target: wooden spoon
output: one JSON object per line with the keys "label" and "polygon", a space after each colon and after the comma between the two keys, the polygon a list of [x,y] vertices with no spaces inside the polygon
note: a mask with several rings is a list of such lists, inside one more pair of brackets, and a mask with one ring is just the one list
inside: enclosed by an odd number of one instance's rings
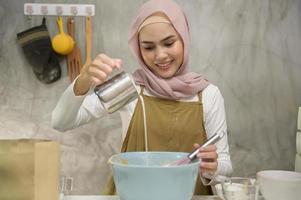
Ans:
{"label": "wooden spoon", "polygon": [[89,65],[92,61],[92,54],[91,56],[92,50],[92,20],[91,16],[87,16],[85,21],[86,35],[86,60],[83,66],[83,68],[84,68]]}
{"label": "wooden spoon", "polygon": [[[82,67],[81,51],[80,50],[76,43],[75,44],[73,50],[70,54],[67,55],[67,62],[68,70],[67,68],[68,76],[71,82],[78,76]],[[72,38],[75,42],[75,21],[73,17],[68,17],[67,21],[67,25],[68,33]]]}

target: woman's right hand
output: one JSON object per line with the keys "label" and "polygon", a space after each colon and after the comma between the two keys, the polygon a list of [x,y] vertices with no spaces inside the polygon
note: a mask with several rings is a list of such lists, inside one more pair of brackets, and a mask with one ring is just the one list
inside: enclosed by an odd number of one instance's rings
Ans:
{"label": "woman's right hand", "polygon": [[108,56],[104,54],[100,54],[96,56],[96,57],[89,65],[83,66],[83,67],[79,76],[74,86],[74,91],[75,95],[83,95],[85,94],[89,91],[90,87],[94,87],[95,86],[100,85],[107,80],[107,77],[110,76],[115,68],[120,69],[122,64],[122,60],[121,59],[111,58]]}

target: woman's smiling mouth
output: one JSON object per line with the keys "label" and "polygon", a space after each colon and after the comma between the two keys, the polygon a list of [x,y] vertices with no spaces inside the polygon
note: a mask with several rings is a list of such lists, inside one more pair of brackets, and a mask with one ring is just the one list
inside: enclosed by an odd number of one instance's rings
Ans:
{"label": "woman's smiling mouth", "polygon": [[165,70],[169,69],[171,65],[173,62],[173,60],[170,61],[162,63],[157,63],[156,66],[158,66],[161,70]]}

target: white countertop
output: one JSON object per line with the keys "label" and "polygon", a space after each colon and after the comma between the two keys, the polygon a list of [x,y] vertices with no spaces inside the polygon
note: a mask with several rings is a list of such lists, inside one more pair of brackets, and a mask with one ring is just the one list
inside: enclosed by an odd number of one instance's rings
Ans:
{"label": "white countertop", "polygon": [[[119,200],[118,196],[95,196],[77,195],[67,195],[66,197],[65,195],[63,199],[60,200]],[[194,200],[220,200],[222,199],[217,196],[195,196],[191,199]],[[264,199],[261,195],[260,197],[259,195],[258,200],[264,200]]]}
{"label": "white countertop", "polygon": [[[88,196],[82,195],[84,196],[77,195],[79,196],[72,195],[64,196],[63,200],[119,200],[118,196]],[[194,200],[222,200],[217,196],[195,196],[191,199]]]}

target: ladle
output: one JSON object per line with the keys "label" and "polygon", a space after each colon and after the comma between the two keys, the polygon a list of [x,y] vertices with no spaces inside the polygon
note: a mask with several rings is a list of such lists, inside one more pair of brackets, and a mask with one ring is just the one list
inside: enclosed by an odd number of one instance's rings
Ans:
{"label": "ladle", "polygon": [[73,50],[74,44],[75,43],[71,36],[65,33],[63,27],[63,22],[62,17],[58,17],[57,22],[57,23],[59,30],[59,34],[56,35],[52,40],[52,46],[55,52],[56,52],[59,54],[65,55],[69,54]]}

